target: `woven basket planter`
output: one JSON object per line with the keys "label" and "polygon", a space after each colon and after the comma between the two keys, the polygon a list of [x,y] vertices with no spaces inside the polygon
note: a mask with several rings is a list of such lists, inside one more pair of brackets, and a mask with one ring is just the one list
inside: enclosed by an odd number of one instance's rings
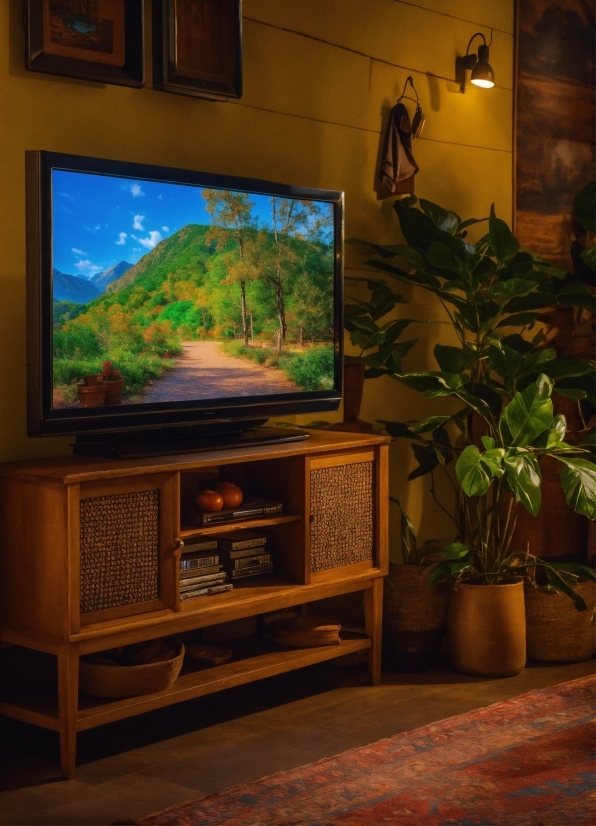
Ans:
{"label": "woven basket planter", "polygon": [[78,385],[77,390],[78,400],[82,407],[94,407],[104,405],[106,394],[106,387],[102,384],[97,384],[95,385]]}
{"label": "woven basket planter", "polygon": [[596,583],[592,581],[578,582],[574,589],[587,603],[587,611],[577,611],[571,599],[562,593],[550,593],[527,586],[525,595],[527,634],[527,654],[529,658],[540,661],[553,662],[581,662],[594,656],[596,649],[594,614],[596,602]]}
{"label": "woven basket planter", "polygon": [[400,671],[413,673],[429,669],[436,661],[440,652],[445,630],[450,589],[446,584],[428,585],[428,569],[421,565],[392,564],[385,585],[383,619],[383,659],[386,666]]}
{"label": "woven basket planter", "polygon": [[109,698],[131,697],[165,690],[173,685],[182,667],[185,650],[181,641],[171,638],[170,642],[178,652],[175,658],[166,660],[138,665],[107,665],[88,662],[81,658],[79,669],[79,684],[82,691],[94,697]]}

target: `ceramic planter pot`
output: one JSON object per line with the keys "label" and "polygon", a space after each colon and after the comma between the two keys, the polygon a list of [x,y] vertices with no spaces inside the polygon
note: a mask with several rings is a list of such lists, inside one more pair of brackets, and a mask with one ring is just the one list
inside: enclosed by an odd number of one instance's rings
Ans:
{"label": "ceramic planter pot", "polygon": [[526,660],[526,629],[523,580],[514,582],[492,585],[465,583],[459,583],[454,590],[449,605],[447,624],[447,641],[450,662],[455,669],[464,673],[482,676],[500,677],[516,675],[524,668]]}
{"label": "ceramic planter pot", "polygon": [[427,670],[436,662],[441,649],[445,631],[450,588],[447,584],[428,585],[428,569],[421,565],[392,565],[385,585],[383,619],[383,658],[387,667],[406,672],[415,672]]}
{"label": "ceramic planter pot", "polygon": [[592,581],[578,582],[574,589],[586,602],[587,607],[586,611],[577,611],[569,597],[562,593],[550,593],[527,586],[525,594],[527,633],[527,654],[530,659],[549,662],[579,662],[592,658],[596,651],[594,612],[596,604],[596,583]]}

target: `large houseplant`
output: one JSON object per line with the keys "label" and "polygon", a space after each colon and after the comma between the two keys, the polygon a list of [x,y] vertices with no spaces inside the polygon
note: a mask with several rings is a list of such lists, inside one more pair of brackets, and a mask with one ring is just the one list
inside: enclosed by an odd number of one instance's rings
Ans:
{"label": "large houseplant", "polygon": [[[594,405],[593,360],[558,357],[554,349],[546,346],[543,331],[533,329],[541,309],[553,306],[577,306],[593,310],[595,297],[580,280],[521,249],[517,240],[491,208],[487,233],[473,246],[466,239],[467,227],[478,222],[475,218],[464,222],[456,214],[431,203],[411,197],[394,204],[407,245],[399,244],[388,247],[369,245],[378,257],[366,263],[391,277],[415,284],[433,294],[443,307],[457,339],[457,346],[437,345],[434,351],[439,370],[411,373],[393,373],[394,378],[432,398],[450,396],[460,401],[459,410],[446,414],[444,407],[419,423],[383,422],[392,437],[409,437],[419,466],[409,475],[411,479],[446,467],[469,447],[478,452],[485,447],[479,467],[495,457],[489,450],[506,450],[504,445],[483,446],[480,436],[491,439],[510,403],[539,380],[548,384],[548,401],[552,418],[551,389],[577,404]],[[460,542],[446,551],[453,556],[436,569],[435,577],[479,574],[489,586],[489,570],[476,570],[481,561],[477,547],[464,544],[473,524],[463,487],[453,486],[457,502],[452,507],[441,505],[456,522]],[[562,587],[580,605],[582,601],[571,588],[577,574],[558,566],[546,565],[548,588]],[[508,494],[512,502],[507,537],[509,544],[516,520],[510,517],[521,491],[508,490],[508,480],[503,465],[503,479],[494,485],[499,501]],[[527,474],[531,468],[540,480],[537,452],[527,449],[528,456],[516,460]],[[494,585],[512,574],[498,563]],[[500,561],[509,558],[520,573],[519,557],[503,556],[501,545]],[[495,506],[493,502],[483,517],[491,522]],[[557,419],[561,443],[565,429],[564,420]],[[454,441],[452,425],[457,425],[461,435]],[[430,492],[435,496],[434,477]],[[497,588],[497,594],[512,589]],[[495,531],[500,518],[495,515]],[[567,479],[574,474],[568,467]]]}
{"label": "large houseplant", "polygon": [[594,570],[576,563],[553,563],[530,554],[511,550],[511,541],[515,528],[517,510],[521,505],[535,516],[539,511],[541,502],[539,457],[549,456],[561,465],[561,483],[569,505],[592,520],[596,519],[596,466],[589,458],[593,437],[584,445],[571,446],[564,442],[565,422],[563,415],[554,415],[551,396],[554,381],[542,375],[522,391],[517,391],[498,417],[482,413],[487,433],[481,437],[482,447],[471,444],[456,446],[451,449],[456,458],[455,471],[459,483],[453,515],[457,528],[457,540],[444,549],[444,560],[435,565],[430,582],[439,582],[446,578],[456,581],[456,589],[450,606],[448,629],[451,661],[455,667],[468,673],[500,675],[515,673],[525,664],[525,625],[523,595],[524,580],[534,582],[537,568],[544,574],[545,589],[561,591],[571,598],[578,609],[585,609],[585,602],[574,588],[579,579],[595,579]]}

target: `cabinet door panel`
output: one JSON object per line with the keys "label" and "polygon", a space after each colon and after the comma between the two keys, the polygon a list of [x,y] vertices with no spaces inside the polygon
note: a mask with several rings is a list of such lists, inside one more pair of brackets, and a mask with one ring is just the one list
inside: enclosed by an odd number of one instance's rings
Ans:
{"label": "cabinet door panel", "polygon": [[312,575],[346,566],[372,567],[375,544],[375,457],[373,450],[347,455],[328,456],[310,460],[309,464],[310,532],[310,570]]}
{"label": "cabinet door panel", "polygon": [[79,521],[80,551],[80,605],[81,621],[87,623],[172,606],[173,586],[174,545],[175,519],[172,510],[175,505],[172,479],[159,475],[152,479],[135,480],[135,490],[129,483],[81,486]]}

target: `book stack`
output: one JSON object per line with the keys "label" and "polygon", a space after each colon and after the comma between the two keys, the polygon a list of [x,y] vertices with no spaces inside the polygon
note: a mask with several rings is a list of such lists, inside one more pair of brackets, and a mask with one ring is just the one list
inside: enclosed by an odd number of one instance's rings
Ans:
{"label": "book stack", "polygon": [[267,537],[260,533],[248,531],[236,531],[219,535],[217,539],[217,546],[222,564],[230,580],[234,581],[248,577],[260,575],[273,571],[273,560],[272,555],[266,548]]}
{"label": "book stack", "polygon": [[220,557],[217,552],[218,546],[217,540],[216,539],[200,540],[186,544],[180,562],[180,599],[184,600],[228,591],[233,588],[233,583],[226,582],[227,573],[220,561]]}

